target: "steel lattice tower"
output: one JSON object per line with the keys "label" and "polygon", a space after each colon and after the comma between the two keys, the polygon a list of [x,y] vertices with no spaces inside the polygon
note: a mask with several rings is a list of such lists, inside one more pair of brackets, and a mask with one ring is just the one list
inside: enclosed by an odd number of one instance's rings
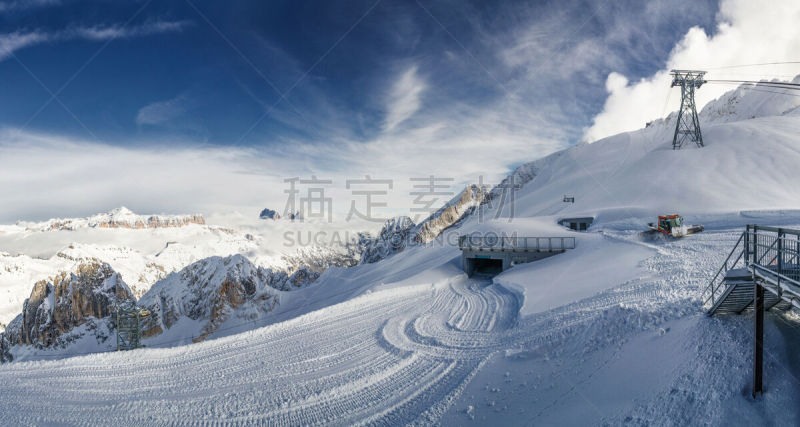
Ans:
{"label": "steel lattice tower", "polygon": [[696,143],[699,147],[703,147],[703,143],[698,116],[696,109],[694,94],[696,89],[706,82],[704,78],[705,71],[691,70],[671,70],[671,74],[673,78],[671,87],[681,86],[681,105],[678,115],[675,132],[673,140],[673,149],[677,150],[681,148],[687,139]]}
{"label": "steel lattice tower", "polygon": [[141,347],[140,320],[144,317],[149,317],[150,311],[137,307],[133,302],[126,302],[119,305],[116,310],[117,332],[117,337],[118,351],[123,350],[131,350]]}

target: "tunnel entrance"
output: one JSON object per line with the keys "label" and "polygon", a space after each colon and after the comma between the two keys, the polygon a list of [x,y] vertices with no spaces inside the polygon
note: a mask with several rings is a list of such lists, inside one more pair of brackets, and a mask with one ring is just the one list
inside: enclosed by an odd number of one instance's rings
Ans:
{"label": "tunnel entrance", "polygon": [[502,272],[503,261],[500,259],[474,258],[474,274],[481,275],[488,275],[493,276],[498,274]]}

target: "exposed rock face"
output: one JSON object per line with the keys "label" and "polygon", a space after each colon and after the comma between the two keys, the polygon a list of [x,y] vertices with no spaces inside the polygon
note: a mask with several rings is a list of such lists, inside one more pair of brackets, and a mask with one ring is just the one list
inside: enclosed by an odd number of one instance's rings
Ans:
{"label": "exposed rock face", "polygon": [[358,265],[360,261],[363,248],[363,244],[369,243],[373,240],[368,233],[359,233],[350,241],[344,242],[340,245],[318,245],[300,248],[295,254],[282,256],[282,259],[287,266],[289,271],[296,271],[304,268],[321,273],[331,267],[350,267]]}
{"label": "exposed rock face", "polygon": [[150,216],[145,219],[137,219],[132,222],[124,221],[119,221],[109,220],[96,223],[94,226],[100,228],[130,228],[134,229],[153,228],[159,228],[182,227],[191,224],[205,225],[205,218],[201,215],[171,216]]}
{"label": "exposed rock face", "polygon": [[0,363],[11,362],[14,359],[10,353],[10,344],[5,335],[5,333],[0,333]]}
{"label": "exposed rock face", "polygon": [[259,218],[262,219],[266,219],[277,220],[283,218],[288,219],[293,221],[296,220],[301,220],[302,216],[300,212],[285,212],[283,217],[277,211],[270,209],[266,208],[261,211]]}
{"label": "exposed rock face", "polygon": [[408,246],[428,243],[436,238],[445,230],[451,227],[456,226],[479,207],[483,203],[487,202],[488,194],[486,189],[475,185],[470,185],[418,225],[414,224],[413,220],[406,216],[402,216],[390,219],[385,223],[378,236],[374,237],[359,235],[359,241],[355,243],[359,248],[361,255],[360,264],[377,262],[403,250]]}
{"label": "exposed rock face", "polygon": [[281,271],[272,271],[271,273],[275,279],[270,283],[274,283],[270,286],[278,286],[277,289],[284,291],[289,291],[302,288],[317,280],[321,274],[321,273],[305,266],[303,266],[289,275],[285,272]]}
{"label": "exposed rock face", "polygon": [[233,255],[225,258],[213,257],[196,262],[156,283],[139,301],[139,305],[151,311],[152,316],[144,321],[142,332],[143,337],[155,336],[164,332],[175,325],[183,319],[189,319],[202,326],[195,336],[195,342],[204,340],[207,336],[217,330],[224,321],[233,316],[245,319],[252,319],[271,310],[278,302],[279,292],[297,289],[308,285],[319,277],[319,273],[303,267],[289,276],[286,272],[257,267],[241,255]]}
{"label": "exposed rock face", "polygon": [[363,264],[377,262],[403,250],[412,240],[412,236],[414,235],[415,225],[412,219],[406,216],[399,216],[386,221],[378,236],[374,239],[370,241],[364,242],[360,262]]}
{"label": "exposed rock face", "polygon": [[260,219],[269,219],[276,220],[281,218],[280,214],[276,211],[266,208],[261,211],[261,212],[259,216]]}
{"label": "exposed rock face", "polygon": [[22,313],[9,324],[4,335],[11,345],[34,345],[40,348],[58,346],[63,346],[74,338],[67,335],[75,328],[88,323],[93,324],[110,316],[118,303],[134,299],[131,291],[118,274],[108,264],[96,262],[87,262],[79,265],[76,271],[72,273],[63,272],[47,280],[40,281],[35,284],[29,298],[25,301]]}
{"label": "exposed rock face", "polygon": [[82,228],[121,228],[136,229],[181,227],[191,224],[205,225],[205,218],[201,215],[137,215],[126,208],[122,207],[105,213],[96,215],[86,218],[58,219],[52,219],[46,222],[27,225],[26,230],[33,231],[74,230]]}
{"label": "exposed rock face", "polygon": [[468,215],[486,199],[487,193],[485,189],[473,184],[467,187],[458,195],[426,219],[419,225],[414,238],[414,243],[427,243],[433,240],[444,230],[456,224]]}

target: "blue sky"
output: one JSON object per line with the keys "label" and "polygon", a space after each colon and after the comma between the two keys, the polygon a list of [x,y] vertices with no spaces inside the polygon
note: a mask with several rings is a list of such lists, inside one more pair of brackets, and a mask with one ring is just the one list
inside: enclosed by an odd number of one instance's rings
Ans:
{"label": "blue sky", "polygon": [[[317,175],[342,178],[372,174],[398,179],[434,174],[453,178],[456,186],[476,181],[480,175],[496,182],[514,166],[576,143],[634,129],[678,106],[665,104],[667,88],[659,78],[673,64],[688,67],[762,59],[778,60],[794,52],[792,25],[768,40],[774,48],[740,52],[726,34],[750,33],[756,43],[763,23],[779,19],[743,0],[513,1],[352,0],[343,2],[305,1],[133,1],[7,0],[0,3],[0,122],[0,196],[9,202],[0,211],[0,220],[33,219],[92,213],[124,204],[135,210],[154,212],[254,210],[259,206],[282,207],[284,177]],[[59,197],[47,193],[52,188],[62,189]],[[777,10],[795,8],[789,0]],[[659,90],[633,90],[649,84]],[[57,172],[45,165],[59,163]]]}
{"label": "blue sky", "polygon": [[661,67],[672,46],[693,25],[712,24],[717,5],[692,2],[693,15],[684,18],[669,8],[642,1],[463,2],[375,0],[338,2],[306,1],[248,2],[192,2],[9,1],[1,15],[4,37],[38,35],[40,40],[18,46],[0,62],[4,101],[0,107],[1,125],[69,135],[114,144],[133,144],[168,139],[226,145],[266,146],[299,140],[325,144],[340,138],[365,142],[385,130],[388,112],[385,93],[399,75],[412,67],[425,80],[425,103],[408,119],[459,115],[512,94],[520,96],[519,104],[544,111],[541,118],[559,129],[543,130],[573,143],[606,98],[603,82],[610,71],[618,71],[637,79]]}

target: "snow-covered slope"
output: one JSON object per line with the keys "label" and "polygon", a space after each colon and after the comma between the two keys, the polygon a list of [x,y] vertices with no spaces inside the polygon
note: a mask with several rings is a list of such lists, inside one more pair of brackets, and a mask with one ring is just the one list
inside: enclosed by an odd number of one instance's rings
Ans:
{"label": "snow-covered slope", "polygon": [[[699,115],[702,123],[720,123],[738,121],[762,117],[777,116],[797,115],[800,102],[796,92],[790,89],[782,89],[768,86],[752,85],[743,85],[732,91],[728,92],[716,100],[706,105]],[[800,75],[791,81],[795,84],[800,83]]]}
{"label": "snow-covered slope", "polygon": [[[685,215],[701,215],[737,212],[744,210],[800,209],[800,187],[788,184],[798,180],[800,173],[795,166],[800,162],[800,122],[796,113],[800,98],[740,89],[707,105],[701,115],[710,119],[701,122],[705,148],[687,146],[680,150],[672,150],[671,142],[674,131],[674,120],[660,121],[642,130],[616,135],[591,144],[581,144],[541,160],[520,167],[515,173],[530,179],[517,194],[515,200],[515,215],[521,217],[556,215],[563,216],[597,216],[606,221],[624,218],[650,217],[663,212],[679,212]],[[563,195],[575,196],[575,203],[563,203]],[[781,101],[778,107],[766,107],[774,98]],[[779,115],[759,116],[779,110]]]}
{"label": "snow-covered slope", "polygon": [[[742,397],[749,381],[749,323],[745,317],[710,319],[700,313],[697,291],[707,272],[722,261],[737,230],[701,233],[693,239],[665,243],[646,263],[636,279],[619,281],[610,289],[532,316],[519,316],[520,294],[490,282],[463,278],[445,249],[415,247],[379,263],[358,266],[339,292],[357,284],[372,290],[334,305],[307,308],[289,320],[236,335],[182,347],[83,356],[57,361],[19,362],[0,366],[0,380],[6,399],[0,399],[0,423],[94,423],[110,421],[119,424],[229,422],[290,425],[319,422],[430,423],[457,425],[663,424],[666,419],[685,426],[699,421],[719,426],[737,420],[749,425],[795,424],[800,420],[796,404],[800,391],[785,370],[791,368],[789,338],[793,332],[774,316],[768,316],[769,347],[775,360],[765,368],[771,392],[759,403]],[[300,290],[307,303],[310,291],[327,292],[328,301],[337,301],[330,286]],[[599,249],[601,264],[614,262],[615,251]],[[583,255],[576,252],[562,255],[579,263]],[[400,280],[376,286],[379,276]],[[766,406],[784,408],[778,413],[761,409]]]}

